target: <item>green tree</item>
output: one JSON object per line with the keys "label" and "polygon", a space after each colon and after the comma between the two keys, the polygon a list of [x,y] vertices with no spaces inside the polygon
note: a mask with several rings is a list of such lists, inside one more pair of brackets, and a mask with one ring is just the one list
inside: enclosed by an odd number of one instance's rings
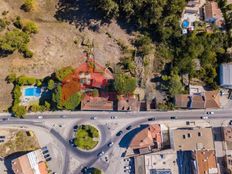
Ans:
{"label": "green tree", "polygon": [[102,174],[101,170],[97,168],[93,168],[91,174]]}
{"label": "green tree", "polygon": [[30,111],[35,112],[42,111],[42,107],[38,104],[34,104],[30,106]]}
{"label": "green tree", "polygon": [[61,81],[68,75],[70,74],[75,70],[70,66],[66,67],[65,67],[57,71],[56,71],[55,75],[57,79],[57,80]]}
{"label": "green tree", "polygon": [[180,94],[183,90],[183,86],[181,81],[181,77],[180,79],[179,75],[175,74],[172,74],[170,77],[169,83],[168,90],[171,96],[173,97],[178,94]]}
{"label": "green tree", "polygon": [[6,79],[7,82],[10,83],[14,83],[17,79],[16,74],[14,73],[10,74],[9,74]]}
{"label": "green tree", "polygon": [[35,2],[33,1],[35,0],[24,0],[24,2],[22,6],[21,7],[25,12],[29,12],[33,10]]}
{"label": "green tree", "polygon": [[114,87],[115,85],[115,90],[120,94],[129,95],[127,94],[132,94],[136,88],[136,80],[135,78],[125,74],[116,74],[115,78]]}
{"label": "green tree", "polygon": [[17,104],[12,107],[12,111],[15,116],[19,118],[23,118],[26,113],[27,112],[25,107],[23,106],[21,106]]}
{"label": "green tree", "polygon": [[19,78],[18,76],[17,84],[20,85],[34,85],[36,83],[36,79],[34,77],[20,76]]}
{"label": "green tree", "polygon": [[17,29],[14,29],[14,30],[7,32],[4,36],[0,36],[0,51],[9,52],[7,53],[12,53],[16,50],[18,49],[20,51],[22,48],[27,47],[28,42],[29,44],[30,39],[28,34],[21,31]]}
{"label": "green tree", "polygon": [[39,30],[37,25],[35,25],[37,24],[31,21],[30,21],[28,22],[27,22],[23,28],[23,31],[29,33],[30,34],[34,34],[38,33]]}
{"label": "green tree", "polygon": [[65,101],[63,105],[65,109],[70,110],[74,110],[79,106],[81,99],[81,93],[78,92],[76,93],[70,97],[67,101]]}
{"label": "green tree", "polygon": [[0,32],[4,30],[5,29],[7,24],[6,24],[5,20],[0,18]]}
{"label": "green tree", "polygon": [[51,78],[48,82],[48,88],[49,90],[53,90],[55,86],[55,83]]}

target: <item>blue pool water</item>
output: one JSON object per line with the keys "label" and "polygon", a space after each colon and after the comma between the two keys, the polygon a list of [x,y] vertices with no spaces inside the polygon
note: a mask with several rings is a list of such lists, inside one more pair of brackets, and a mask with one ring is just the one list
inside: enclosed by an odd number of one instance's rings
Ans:
{"label": "blue pool water", "polygon": [[184,20],[182,24],[184,28],[187,28],[189,26],[189,22],[186,20]]}
{"label": "blue pool water", "polygon": [[29,87],[31,88],[26,88],[25,91],[25,96],[34,96],[39,97],[41,93],[41,88],[35,87]]}

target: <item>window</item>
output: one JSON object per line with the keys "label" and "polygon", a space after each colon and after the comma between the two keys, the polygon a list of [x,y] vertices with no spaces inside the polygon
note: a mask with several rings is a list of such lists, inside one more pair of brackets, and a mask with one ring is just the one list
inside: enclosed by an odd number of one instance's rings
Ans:
{"label": "window", "polygon": [[198,132],[198,135],[199,137],[202,136],[201,132]]}
{"label": "window", "polygon": [[188,134],[188,138],[192,137],[191,136],[189,132]]}
{"label": "window", "polygon": [[183,135],[183,139],[187,138],[185,137],[187,136]]}

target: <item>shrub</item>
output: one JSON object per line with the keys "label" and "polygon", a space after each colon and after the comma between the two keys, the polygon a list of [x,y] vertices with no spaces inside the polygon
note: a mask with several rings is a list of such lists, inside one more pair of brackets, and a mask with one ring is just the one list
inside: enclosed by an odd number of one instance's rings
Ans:
{"label": "shrub", "polygon": [[40,79],[36,79],[36,86],[41,87],[42,85],[42,81]]}
{"label": "shrub", "polygon": [[53,90],[55,86],[55,83],[51,78],[48,82],[48,87],[46,87],[50,90]]}
{"label": "shrub", "polygon": [[0,31],[3,31],[6,27],[6,23],[4,19],[0,19]]}
{"label": "shrub", "polygon": [[11,73],[13,74],[9,74],[6,78],[6,81],[9,83],[14,83],[17,79],[17,78],[15,73]]}
{"label": "shrub", "polygon": [[23,106],[21,106],[17,104],[12,107],[12,111],[14,115],[15,116],[19,118],[22,118],[26,113],[26,108]]}
{"label": "shrub", "polygon": [[97,168],[93,168],[91,174],[102,174],[101,170]]}
{"label": "shrub", "polygon": [[22,8],[25,12],[29,12],[33,10],[34,6],[34,0],[25,0],[23,5],[21,6],[21,10]]}
{"label": "shrub", "polygon": [[32,58],[33,56],[33,52],[28,49],[26,45],[24,45],[20,50],[21,53],[23,54],[24,58]]}
{"label": "shrub", "polygon": [[70,66],[66,67],[65,67],[57,71],[56,71],[55,75],[57,79],[57,80],[61,81],[68,75],[70,74],[75,70]]}
{"label": "shrub", "polygon": [[30,21],[28,22],[27,22],[23,28],[23,31],[28,33],[31,34],[33,33],[34,34],[38,33],[38,27],[34,22]]}
{"label": "shrub", "polygon": [[36,79],[33,77],[20,76],[17,81],[18,83],[18,85],[32,85],[36,83]]}
{"label": "shrub", "polygon": [[21,20],[21,17],[19,16],[18,15],[13,23],[16,28],[21,29],[23,28],[23,24]]}
{"label": "shrub", "polygon": [[42,107],[41,106],[37,104],[34,104],[30,106],[30,111],[35,112],[41,111]]}

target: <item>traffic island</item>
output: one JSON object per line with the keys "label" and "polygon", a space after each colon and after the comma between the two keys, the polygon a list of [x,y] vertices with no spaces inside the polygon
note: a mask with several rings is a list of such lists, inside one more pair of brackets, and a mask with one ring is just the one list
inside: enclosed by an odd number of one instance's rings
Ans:
{"label": "traffic island", "polygon": [[75,135],[74,142],[75,146],[79,149],[81,150],[88,151],[92,150],[98,145],[99,141],[100,134],[98,129],[95,127],[91,125],[82,125],[80,126],[79,126]]}

